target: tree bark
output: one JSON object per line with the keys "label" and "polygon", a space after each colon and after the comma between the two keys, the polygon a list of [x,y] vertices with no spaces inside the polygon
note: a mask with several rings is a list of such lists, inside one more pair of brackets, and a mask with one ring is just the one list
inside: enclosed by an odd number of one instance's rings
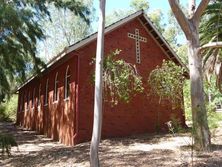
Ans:
{"label": "tree bark", "polygon": [[199,24],[200,18],[203,12],[207,6],[210,0],[202,0],[196,10],[196,0],[190,0],[189,7],[189,18],[186,17],[180,8],[178,4],[177,0],[168,0],[172,10],[187,39],[188,45],[188,55],[190,75],[191,85],[191,99],[192,111],[193,129],[194,143],[197,149],[202,150],[208,150],[210,145],[210,136],[208,124],[207,119],[207,111],[205,105],[204,91],[203,84],[203,73],[202,58],[199,51],[200,50],[199,33]]}
{"label": "tree bark", "polygon": [[196,148],[200,150],[208,150],[210,145],[210,136],[207,118],[207,111],[205,105],[204,91],[203,84],[203,73],[202,58],[199,52],[198,52],[200,45],[198,33],[196,28],[193,28],[193,34],[192,39],[188,39],[188,51],[189,55],[188,55],[190,75],[191,85],[191,97],[192,113],[193,129],[194,143]]}
{"label": "tree bark", "polygon": [[102,120],[102,89],[103,91],[102,84],[103,84],[102,77],[103,67],[104,47],[104,35],[105,15],[105,0],[100,0],[99,17],[99,23],[98,30],[97,43],[96,62],[95,81],[95,85],[94,104],[94,116],[93,129],[91,142],[90,151],[90,166],[93,167],[98,167],[100,166],[98,153],[100,140],[101,136]]}

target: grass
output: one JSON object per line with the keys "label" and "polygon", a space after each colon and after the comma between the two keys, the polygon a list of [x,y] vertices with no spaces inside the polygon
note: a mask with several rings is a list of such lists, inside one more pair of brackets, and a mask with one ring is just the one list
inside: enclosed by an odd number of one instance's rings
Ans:
{"label": "grass", "polygon": [[209,128],[211,129],[215,129],[219,127],[220,120],[221,122],[222,120],[222,113],[214,112],[209,112],[208,114],[208,118]]}
{"label": "grass", "polygon": [[18,97],[17,95],[13,95],[11,98],[4,103],[1,103],[0,106],[0,121],[15,121],[16,119],[17,105]]}

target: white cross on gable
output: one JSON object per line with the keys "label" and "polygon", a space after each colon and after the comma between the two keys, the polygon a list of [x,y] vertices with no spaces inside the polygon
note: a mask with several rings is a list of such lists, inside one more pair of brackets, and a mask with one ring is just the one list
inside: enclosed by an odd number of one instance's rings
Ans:
{"label": "white cross on gable", "polygon": [[146,38],[139,35],[139,29],[135,29],[135,34],[128,33],[128,37],[134,39],[135,39],[136,45],[136,61],[139,65],[141,63],[140,54],[140,42],[147,42],[147,39]]}

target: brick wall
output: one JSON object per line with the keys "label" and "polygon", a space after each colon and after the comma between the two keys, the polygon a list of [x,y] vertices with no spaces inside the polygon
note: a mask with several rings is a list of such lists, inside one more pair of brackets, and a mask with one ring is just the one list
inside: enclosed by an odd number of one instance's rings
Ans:
{"label": "brick wall", "polygon": [[[133,99],[129,104],[121,103],[113,107],[107,103],[103,105],[103,118],[102,137],[104,138],[118,136],[124,136],[136,134],[154,132],[159,129],[165,132],[167,128],[165,123],[170,120],[171,114],[175,115],[184,125],[184,117],[182,109],[173,110],[170,102],[166,101],[159,105],[159,99],[155,97],[149,97],[144,93],[142,93],[133,98]],[[166,55],[155,41],[144,28],[137,18],[136,20],[130,22],[119,28],[111,32],[105,36],[105,55],[116,49],[121,49],[122,51],[119,58],[136,65],[138,72],[143,78],[143,82],[145,87],[149,74],[156,66],[161,64],[163,59],[169,59]],[[79,105],[79,142],[90,140],[92,131],[93,117],[93,98],[94,88],[90,82],[94,67],[90,63],[93,57],[96,53],[96,40],[86,47],[78,50],[80,57],[80,76]],[[141,57],[141,64],[136,64],[135,44],[135,40],[128,37],[128,32],[135,34],[135,28],[139,29],[140,35],[147,38],[147,43],[140,43]]]}
{"label": "brick wall", "polygon": [[[74,137],[75,129],[74,124],[75,116],[77,80],[77,56],[73,55],[70,55],[72,58],[60,65],[56,67],[50,67],[49,72],[45,72],[41,77],[36,78],[23,87],[19,92],[19,106],[23,102],[25,107],[20,111],[18,106],[18,112],[17,123],[21,125],[25,128],[31,130],[35,130],[41,134],[44,134],[51,138],[55,140],[59,140],[63,143],[67,145],[74,145]],[[70,88],[72,96],[68,99],[64,99],[64,89],[65,78],[66,68],[69,66],[71,73],[71,81]],[[54,84],[56,73],[58,73],[58,89],[59,97],[57,102],[53,101]],[[45,92],[45,86],[48,78],[48,104],[46,105],[44,104]],[[27,107],[27,98],[25,98],[22,102],[20,97],[26,96],[29,91],[30,95],[29,102],[29,107]],[[39,106],[37,105],[38,97],[39,97],[38,93],[40,83],[41,85],[41,90],[40,95],[41,105]],[[34,105],[32,103],[32,94],[35,87]]]}
{"label": "brick wall", "polygon": [[[35,130],[67,145],[73,145],[81,142],[90,140],[92,131],[93,115],[93,108],[94,90],[92,76],[94,72],[94,65],[92,65],[92,59],[96,54],[96,42],[95,40],[80,49],[65,56],[65,58],[56,63],[45,72],[40,77],[36,78],[20,89],[19,94],[19,104],[24,103],[24,112],[20,111],[20,106],[18,109],[17,123],[28,129]],[[154,132],[158,129],[166,132],[166,122],[170,120],[171,115],[174,114],[181,122],[183,126],[186,123],[182,109],[173,110],[170,102],[166,101],[159,105],[159,99],[155,97],[149,96],[144,92],[135,96],[130,103],[120,103],[116,106],[112,107],[108,102],[103,105],[103,117],[102,138],[124,136],[143,133],[149,133]],[[149,74],[156,66],[161,64],[163,59],[168,59],[167,55],[163,52],[161,48],[151,36],[144,28],[138,19],[135,19],[109,33],[105,37],[105,55],[116,49],[121,49],[122,51],[119,58],[136,65],[138,72],[143,78],[143,82],[146,90],[148,89],[146,84]],[[141,57],[141,64],[136,64],[135,40],[128,37],[128,32],[135,34],[135,28],[139,29],[140,35],[147,38],[147,43],[140,43]],[[64,79],[67,66],[69,66],[71,71],[71,95],[69,100],[64,100]],[[27,103],[27,99],[21,100],[27,92],[31,92],[29,101],[30,107],[32,94],[34,87],[36,92],[35,99],[34,108],[29,107],[29,111],[25,110]],[[59,98],[58,102],[53,102],[54,80],[58,71],[59,89]],[[45,86],[47,79],[49,79],[49,101],[48,105],[44,106]],[[38,87],[41,83],[41,105],[39,109],[36,103],[38,96]]]}

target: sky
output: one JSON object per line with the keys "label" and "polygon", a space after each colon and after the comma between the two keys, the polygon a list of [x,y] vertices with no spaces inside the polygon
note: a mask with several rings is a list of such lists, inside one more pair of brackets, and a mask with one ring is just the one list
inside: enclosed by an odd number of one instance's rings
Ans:
{"label": "sky", "polygon": [[[149,3],[149,12],[153,12],[152,11],[157,9],[161,9],[161,10],[163,14],[163,23],[166,23],[168,18],[167,17],[169,10],[170,12],[170,7],[168,1],[169,0],[147,0]],[[115,10],[121,9],[122,10],[129,10],[130,8],[130,4],[131,0],[106,0],[106,15],[113,14],[111,13]],[[99,0],[94,0],[93,3],[94,7],[96,10],[96,16],[98,16]],[[98,23],[98,19],[92,23],[92,25],[93,31],[97,31]],[[187,2],[189,1],[187,0],[180,0],[185,6]],[[180,39],[180,40],[183,44],[184,39]]]}
{"label": "sky", "polygon": [[[112,13],[115,9],[120,9],[124,10],[124,9],[128,10],[130,8],[130,4],[131,0],[106,0],[106,13],[107,15]],[[149,3],[149,10],[150,12],[157,9],[161,9],[162,12],[164,16],[164,19],[167,19],[167,15],[170,10],[170,8],[168,0],[147,0]],[[99,0],[93,0],[93,4],[95,9],[96,9],[98,15]],[[188,1],[190,0],[180,0],[180,4],[181,2],[184,6],[188,6]],[[197,0],[197,5],[199,4],[200,0]]]}
{"label": "sky", "polygon": [[[113,14],[111,13],[115,10],[121,9],[122,10],[129,10],[130,8],[130,4],[131,0],[106,0],[106,15]],[[164,15],[163,19],[167,19],[167,15],[170,8],[169,3],[168,5],[168,0],[147,0],[149,3],[149,11],[151,12],[153,10],[157,9],[161,9],[161,10]],[[99,0],[93,0],[93,5],[96,10],[96,16],[98,16]],[[98,18],[97,20],[94,20],[93,24],[92,22],[93,31],[97,31],[98,22]],[[160,3],[161,1],[161,5]]]}
{"label": "sky", "polygon": [[[106,10],[107,14],[108,14],[114,10],[117,9],[129,9],[130,7],[130,1],[132,0],[106,0]],[[161,9],[165,15],[166,15],[170,8],[168,1],[169,0],[146,0],[149,2],[150,8],[151,11],[155,9]],[[99,0],[94,0],[94,6],[97,10],[99,5]],[[187,5],[189,0],[180,0],[180,1],[183,5]],[[201,0],[197,0],[197,5],[200,1]]]}
{"label": "sky", "polygon": [[[126,9],[126,10],[130,8],[130,1],[132,0],[106,0],[106,10],[107,14],[111,13],[113,10],[118,9]],[[162,10],[164,14],[165,13],[168,13],[166,12],[170,9],[169,8],[168,0],[148,0],[150,6],[150,10],[158,9],[158,8]],[[94,5],[97,10],[99,5],[99,0],[94,0]],[[161,5],[160,3],[161,1]]]}
{"label": "sky", "polygon": [[[106,0],[106,13],[108,14],[112,12],[113,10],[118,9],[126,9],[126,10],[130,8],[130,4],[131,0]],[[169,0],[147,0],[149,3],[150,8],[149,10],[151,11],[157,9],[161,9],[163,13],[163,14],[167,14],[170,9],[170,7],[168,1]],[[97,10],[99,5],[99,0],[94,0],[94,6]],[[187,5],[188,4],[188,0],[180,0],[180,1],[183,5]],[[198,3],[201,0],[197,0]]]}
{"label": "sky", "polygon": [[[170,10],[170,8],[168,0],[147,0],[149,3],[149,11],[152,12],[152,11],[157,9],[161,9],[161,10],[163,14],[163,23],[167,23],[167,16]],[[129,10],[130,8],[130,4],[131,0],[106,0],[106,15],[108,15],[112,13],[115,10],[121,9],[122,10]],[[94,7],[96,10],[96,14],[98,17],[99,0],[94,0],[93,3]],[[180,3],[184,4],[182,5],[184,6],[188,6],[188,4],[189,0],[180,0]],[[97,31],[97,26],[98,26],[97,22],[95,22],[92,24],[94,31]],[[184,43],[185,41],[184,37],[182,35],[179,39],[180,43]],[[197,5],[199,4],[200,0],[197,0]]]}
{"label": "sky", "polygon": [[[112,13],[115,10],[121,9],[122,10],[129,10],[130,8],[130,4],[131,0],[106,0],[106,15],[108,15]],[[167,16],[168,10],[169,12],[170,7],[168,3],[168,0],[147,0],[149,3],[149,7],[150,5],[149,11],[151,11],[157,9],[161,9],[162,13],[163,11],[164,16]],[[99,0],[94,0],[93,3],[96,10],[98,16]],[[96,23],[94,23],[93,27],[96,26]],[[163,17],[166,19],[167,19],[167,17]],[[160,3],[161,1],[161,5]]]}

